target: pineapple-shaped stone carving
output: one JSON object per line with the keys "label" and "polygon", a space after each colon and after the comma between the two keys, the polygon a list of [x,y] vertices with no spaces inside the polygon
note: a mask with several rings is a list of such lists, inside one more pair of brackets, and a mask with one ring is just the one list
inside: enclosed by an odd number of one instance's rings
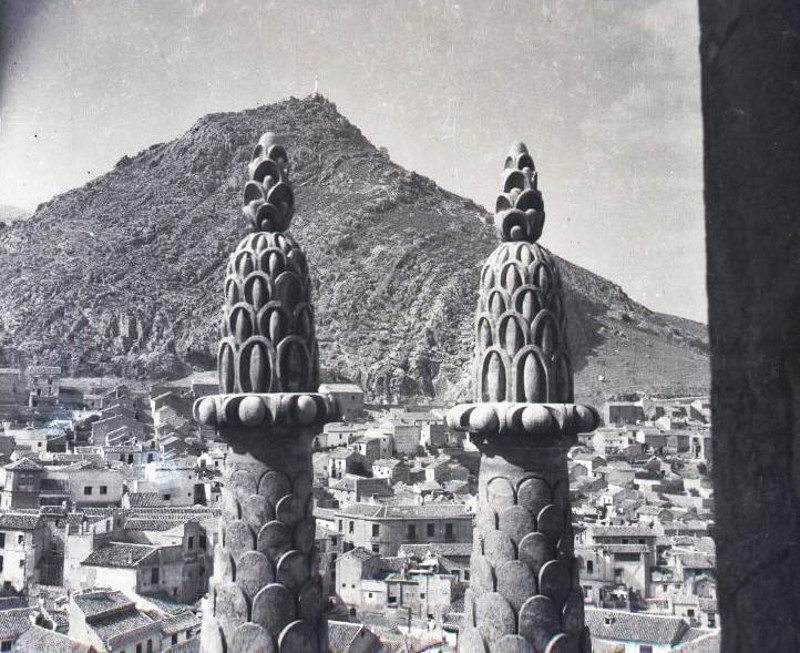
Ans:
{"label": "pineapple-shaped stone carving", "polygon": [[503,192],[499,197],[493,222],[503,241],[489,257],[481,274],[475,338],[475,403],[459,405],[447,413],[450,427],[470,432],[470,439],[481,451],[477,515],[471,560],[471,586],[465,596],[465,616],[458,649],[465,653],[531,652],[538,653],[591,651],[590,636],[584,624],[583,602],[574,550],[566,454],[577,433],[594,430],[600,419],[591,407],[573,404],[572,375],[566,341],[566,320],[558,271],[550,254],[536,242],[541,234],[545,215],[533,161],[523,144],[513,145],[505,167]]}
{"label": "pineapple-shaped stone carving", "polygon": [[327,652],[327,627],[322,615],[322,584],[318,571],[312,491],[311,441],[323,422],[335,417],[336,409],[329,397],[317,394],[318,356],[308,270],[303,252],[288,231],[294,208],[294,198],[288,178],[288,155],[272,134],[265,134],[255,148],[244,193],[244,212],[254,232],[241,241],[230,258],[225,281],[225,301],[218,361],[220,395],[197,400],[194,415],[200,423],[215,426],[231,446],[225,465],[222,515],[215,555],[215,568],[204,610],[201,650],[208,653]]}

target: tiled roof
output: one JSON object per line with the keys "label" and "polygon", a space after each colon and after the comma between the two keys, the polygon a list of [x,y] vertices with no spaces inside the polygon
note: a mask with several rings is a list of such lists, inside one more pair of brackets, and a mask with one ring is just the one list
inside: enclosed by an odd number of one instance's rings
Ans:
{"label": "tiled roof", "polygon": [[168,519],[166,516],[161,518],[157,517],[136,517],[126,519],[123,526],[125,530],[163,531],[169,530],[175,527],[178,523],[183,523],[185,520]]}
{"label": "tiled roof", "polygon": [[656,537],[657,533],[653,529],[641,526],[630,526],[626,525],[616,526],[594,525],[590,527],[591,534],[595,537]]}
{"label": "tiled roof", "polygon": [[362,547],[357,547],[339,556],[339,560],[351,557],[361,562],[365,562],[377,557],[379,557],[378,554],[368,551]]}
{"label": "tiled roof", "polygon": [[141,629],[148,630],[156,625],[154,621],[143,613],[132,607],[121,612],[107,615],[91,620],[89,626],[98,636],[102,641],[110,644],[113,639],[130,633],[135,630]]}
{"label": "tiled roof", "polygon": [[156,552],[156,547],[149,545],[111,542],[93,551],[81,564],[86,566],[130,568],[135,568],[149,556]]}
{"label": "tiled roof", "polygon": [[462,505],[450,503],[431,503],[419,505],[390,505],[384,506],[361,504],[355,504],[347,505],[337,513],[346,516],[368,517],[375,519],[400,519],[471,518],[472,514],[467,512],[466,508]]}
{"label": "tiled roof", "polygon": [[349,653],[350,645],[363,627],[363,625],[354,623],[335,621],[329,620],[328,625],[329,647],[330,653]]}
{"label": "tiled roof", "polygon": [[692,629],[688,632],[693,636],[689,638],[683,638],[689,640],[684,643],[681,643],[677,648],[673,649],[676,653],[719,653],[721,649],[720,630],[708,631],[702,631],[698,629]]}
{"label": "tiled roof", "polygon": [[32,611],[30,608],[13,609],[0,611],[0,640],[13,640],[32,627],[32,623],[30,618]]}
{"label": "tiled roof", "polygon": [[34,625],[21,635],[14,644],[14,652],[19,653],[41,653],[45,651],[49,653],[86,653],[93,650],[90,645],[74,640],[62,634]]}
{"label": "tiled roof", "polygon": [[189,611],[186,611],[164,619],[160,623],[160,627],[163,634],[168,636],[185,631],[185,630],[199,628],[201,621],[196,615]]}
{"label": "tiled roof", "polygon": [[687,623],[682,618],[612,610],[604,610],[587,608],[585,612],[585,621],[590,630],[593,639],[598,639],[625,642],[632,642],[648,644],[673,645],[678,642],[689,628]]}
{"label": "tiled roof", "polygon": [[372,467],[390,467],[394,468],[402,464],[401,460],[393,459],[379,459],[372,462]]}
{"label": "tiled roof", "polygon": [[405,543],[401,544],[400,551],[417,557],[421,557],[430,553],[436,555],[441,555],[448,558],[465,557],[470,557],[472,550],[472,543],[464,543],[452,542],[450,543],[417,543],[413,544]]}
{"label": "tiled roof", "polygon": [[38,514],[34,513],[2,513],[0,516],[0,530],[16,530],[20,531],[33,530],[37,528],[40,522],[40,518]]}
{"label": "tiled roof", "polygon": [[596,544],[595,547],[604,549],[612,553],[647,553],[649,550],[649,546],[642,544],[619,544],[615,543],[611,544],[605,543],[607,544]]}
{"label": "tiled roof", "polygon": [[128,494],[129,505],[131,509],[138,508],[147,508],[166,507],[170,504],[163,500],[160,494],[153,492],[132,492]]}
{"label": "tiled roof", "polygon": [[20,459],[5,466],[6,471],[42,471],[43,467],[29,458],[25,457]]}

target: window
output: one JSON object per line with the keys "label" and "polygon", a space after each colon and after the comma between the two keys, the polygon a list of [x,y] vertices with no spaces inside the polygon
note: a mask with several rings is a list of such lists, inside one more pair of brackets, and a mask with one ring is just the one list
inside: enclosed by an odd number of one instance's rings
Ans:
{"label": "window", "polygon": [[639,648],[639,653],[653,653],[653,647],[649,645],[640,645]]}
{"label": "window", "polygon": [[143,648],[141,643],[138,643],[136,646],[136,653],[143,653]]}
{"label": "window", "polygon": [[378,524],[373,524],[372,527],[372,536],[374,537],[378,537],[380,532],[380,528]]}
{"label": "window", "polygon": [[687,612],[687,616],[691,618],[695,617],[695,610],[693,609],[688,609]]}
{"label": "window", "polygon": [[377,543],[373,543],[371,547],[373,553],[379,553],[379,544]]}
{"label": "window", "polygon": [[193,632],[191,629],[187,629],[186,634],[186,639],[191,639]]}
{"label": "window", "polygon": [[407,530],[407,539],[412,540],[416,539],[416,526],[413,524],[409,524]]}
{"label": "window", "polygon": [[194,537],[192,536],[191,535],[188,539],[188,548],[189,550],[193,550],[194,548]]}
{"label": "window", "polygon": [[173,646],[178,644],[178,636],[177,634],[173,634],[171,637],[171,643]]}
{"label": "window", "polygon": [[341,520],[338,520],[338,528],[339,532],[343,532],[343,520],[339,519]]}
{"label": "window", "polygon": [[428,523],[426,526],[426,535],[429,537],[433,537],[435,534],[435,524],[433,523]]}
{"label": "window", "polygon": [[354,523],[355,522],[351,521],[349,523],[349,533],[352,534],[354,533]]}
{"label": "window", "polygon": [[147,653],[153,653],[153,645],[152,640],[148,639],[147,641],[147,645],[146,650],[147,648]]}
{"label": "window", "polygon": [[587,559],[586,564],[586,568],[587,574],[593,574],[594,570],[594,566],[593,561]]}
{"label": "window", "polygon": [[373,598],[373,593],[369,592],[371,593],[368,593],[368,598]]}
{"label": "window", "polygon": [[0,556],[0,571],[4,570],[3,569],[3,556]]}
{"label": "window", "polygon": [[104,485],[101,485],[99,491],[100,495],[107,495],[108,493],[108,487]]}
{"label": "window", "polygon": [[205,550],[207,546],[207,540],[205,535],[201,534],[199,537],[199,547],[201,550]]}
{"label": "window", "polygon": [[709,612],[708,615],[708,627],[711,628],[715,628],[716,626],[716,617],[714,612]]}
{"label": "window", "polygon": [[163,500],[168,501],[171,499],[171,494],[167,493],[168,494],[163,494],[162,497]]}
{"label": "window", "polygon": [[151,571],[151,584],[158,584],[159,582],[159,568],[152,568]]}
{"label": "window", "polygon": [[5,546],[5,533],[0,533],[0,548],[4,548]]}
{"label": "window", "polygon": [[[25,563],[24,559],[23,559],[19,561],[19,568],[24,568],[25,564]],[[694,615],[689,615],[692,616]]]}
{"label": "window", "polygon": [[12,649],[12,642],[10,641],[3,641],[0,645],[0,651],[5,652],[10,652]]}
{"label": "window", "polygon": [[83,490],[83,494],[86,496],[91,496],[92,494],[92,490],[93,490],[92,486],[85,486]]}
{"label": "window", "polygon": [[424,592],[421,592],[419,596],[420,596],[420,599],[424,599],[426,595],[425,594]]}
{"label": "window", "polygon": [[465,569],[464,572],[464,579],[465,581],[469,581],[470,579],[470,571],[469,569]]}
{"label": "window", "polygon": [[455,539],[454,538],[454,528],[452,523],[446,523],[445,526],[445,538],[449,540]]}

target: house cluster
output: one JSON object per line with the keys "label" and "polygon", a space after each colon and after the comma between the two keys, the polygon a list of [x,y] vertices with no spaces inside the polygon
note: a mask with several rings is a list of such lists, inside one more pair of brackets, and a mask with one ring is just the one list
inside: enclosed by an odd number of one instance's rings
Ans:
{"label": "house cluster", "polygon": [[[715,554],[711,532],[713,528],[713,496],[709,474],[711,463],[710,408],[708,398],[658,399],[637,396],[609,402],[603,407],[604,424],[572,449],[568,460],[577,550],[588,623],[598,630],[596,650],[636,652],[691,650],[688,646],[718,647],[719,620],[716,603]],[[332,614],[371,629],[385,643],[399,632],[431,637],[443,648],[456,645],[463,606],[463,593],[469,582],[478,459],[471,444],[445,426],[443,412],[434,408],[409,406],[382,411],[360,410],[344,421],[327,425],[317,440],[314,456],[317,538]]]}
{"label": "house cluster", "polygon": [[93,388],[70,387],[61,377],[60,368],[0,369],[0,639],[0,650],[15,652],[56,645],[61,650],[107,651],[117,653],[151,653],[199,650],[200,617],[198,608],[213,570],[225,446],[193,421],[190,408],[197,397],[217,390],[211,385]]}
{"label": "house cluster", "polygon": [[[55,366],[0,371],[0,651],[58,646],[65,650],[128,653],[199,651],[200,605],[213,569],[226,446],[191,418],[193,400],[216,391],[216,384],[156,385],[145,389],[72,387]],[[369,407],[360,388],[350,384],[327,384],[319,389],[336,397],[342,421],[327,424],[315,440],[313,458],[317,550],[328,606],[330,650],[339,653],[434,647],[451,651],[457,644],[470,568],[479,456],[469,439],[445,426],[445,409],[428,406]],[[711,482],[711,415],[707,398],[659,399],[632,396],[603,406],[604,426],[587,435],[570,451],[569,468],[576,540],[586,612],[596,651],[635,652],[713,650],[718,632]]]}
{"label": "house cluster", "polygon": [[584,437],[570,452],[569,467],[575,536],[575,550],[581,566],[581,583],[595,650],[635,652],[688,650],[689,641],[701,637],[705,647],[718,646],[719,620],[716,591],[713,490],[709,474],[711,467],[711,415],[709,398],[700,396],[665,400],[631,396],[625,400],[608,402],[603,408],[604,426]]}

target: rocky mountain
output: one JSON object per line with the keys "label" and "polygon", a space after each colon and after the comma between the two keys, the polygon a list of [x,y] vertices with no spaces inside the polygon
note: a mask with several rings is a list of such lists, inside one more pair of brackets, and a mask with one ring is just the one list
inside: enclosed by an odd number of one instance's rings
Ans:
{"label": "rocky mountain", "polygon": [[[263,131],[280,133],[290,150],[297,209],[292,229],[307,254],[315,286],[317,325],[324,377],[359,382],[375,398],[435,396],[446,401],[467,396],[479,267],[497,243],[493,230],[483,224],[484,209],[391,162],[324,98],[287,101],[242,112],[206,115],[178,140],[155,145],[133,157],[123,157],[111,172],[39,206],[31,219],[0,230],[0,351],[19,350],[27,360],[59,364],[72,374],[91,374],[102,360],[106,374],[155,378],[214,368],[224,269],[227,257],[246,231],[240,205],[249,154]],[[706,328],[701,324],[653,312],[628,298],[618,285],[562,260],[578,399],[596,401],[615,393],[640,390],[665,394],[707,392],[709,380]]]}

